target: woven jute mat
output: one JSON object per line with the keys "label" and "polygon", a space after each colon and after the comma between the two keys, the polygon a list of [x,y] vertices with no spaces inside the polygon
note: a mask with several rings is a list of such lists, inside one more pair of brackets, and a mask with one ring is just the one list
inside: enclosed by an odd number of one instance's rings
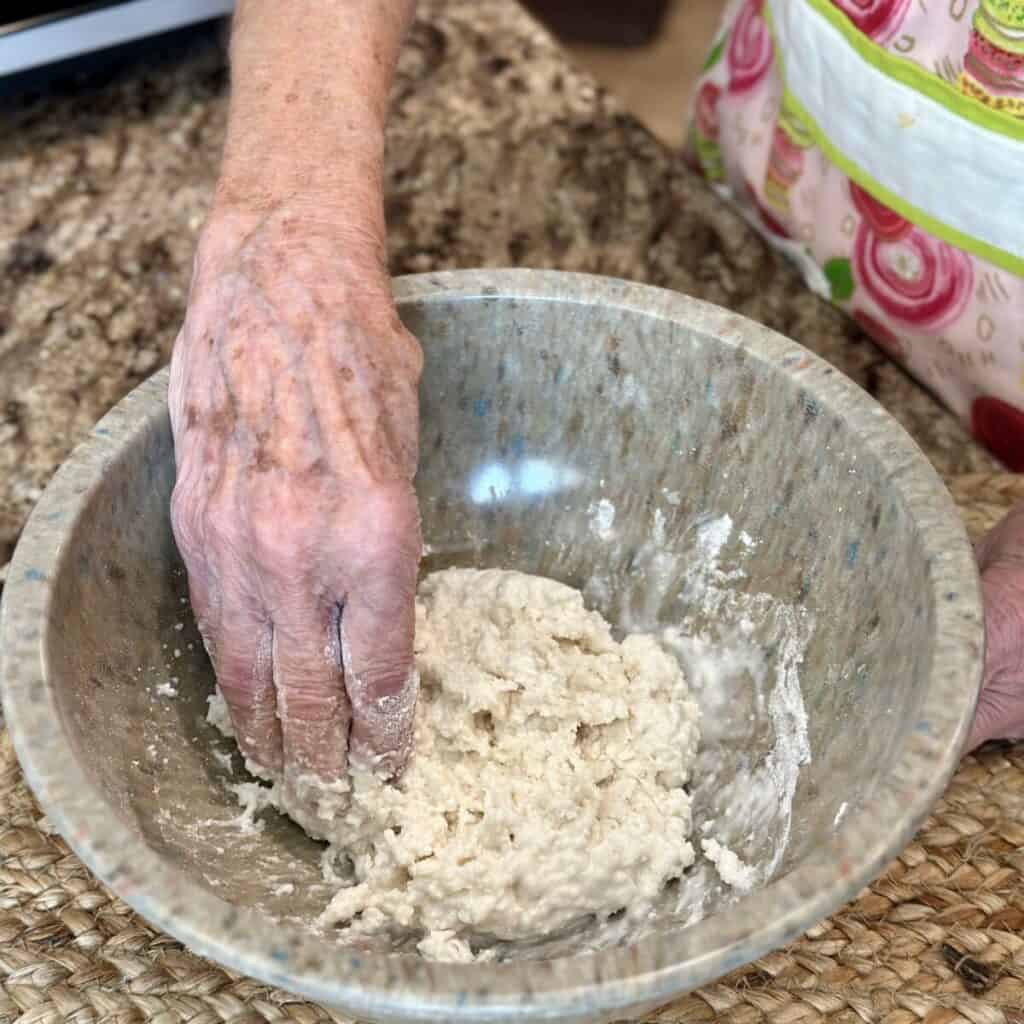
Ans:
{"label": "woven jute mat", "polygon": [[[1024,1024],[1024,745],[996,745],[964,760],[947,793],[914,841],[857,900],[793,944],[646,1018],[664,1024],[714,1021],[732,1024],[802,1024],[808,1022],[903,1024]],[[39,827],[41,814],[25,786],[8,737],[0,733],[0,1023],[45,1024],[60,1021],[170,1024],[345,1021],[343,1016],[226,971],[191,954],[167,936],[155,931],[96,882],[60,838]],[[1024,500],[1024,477],[977,475],[957,478],[951,487],[972,536],[977,538],[1017,500]]]}

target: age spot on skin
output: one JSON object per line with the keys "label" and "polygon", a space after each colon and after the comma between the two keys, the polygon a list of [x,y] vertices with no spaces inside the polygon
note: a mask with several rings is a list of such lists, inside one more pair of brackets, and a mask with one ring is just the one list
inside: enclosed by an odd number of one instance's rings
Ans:
{"label": "age spot on skin", "polygon": [[232,410],[227,406],[223,406],[213,411],[208,420],[208,427],[211,435],[226,438],[232,433],[235,423],[235,418]]}
{"label": "age spot on skin", "polygon": [[276,460],[269,453],[263,444],[258,444],[253,455],[253,470],[259,473],[266,473],[276,467]]}

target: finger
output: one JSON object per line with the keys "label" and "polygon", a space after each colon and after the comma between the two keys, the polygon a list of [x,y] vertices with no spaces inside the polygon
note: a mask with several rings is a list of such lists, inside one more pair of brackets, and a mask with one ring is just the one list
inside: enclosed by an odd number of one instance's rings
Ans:
{"label": "finger", "polygon": [[999,708],[988,700],[983,692],[980,699],[967,746],[968,753],[999,735]]}
{"label": "finger", "polygon": [[992,529],[975,545],[975,552],[978,563],[983,572],[997,566],[1024,571],[1024,502],[1016,506]]}
{"label": "finger", "polygon": [[989,531],[979,540],[974,545],[974,552],[979,568],[983,573],[989,567],[999,544],[999,526]]}
{"label": "finger", "polygon": [[311,602],[308,606],[287,609],[275,617],[273,639],[273,672],[280,723],[285,771],[294,775],[312,774],[326,781],[343,779],[347,769],[347,752],[350,717],[348,701],[343,685],[337,627],[337,607],[317,606]]}
{"label": "finger", "polygon": [[216,640],[215,666],[219,687],[227,704],[237,743],[248,764],[260,774],[277,775],[282,767],[282,738],[277,712],[272,663],[273,635],[269,620],[242,604],[228,602],[221,613]]}
{"label": "finger", "polygon": [[350,741],[350,757],[354,763],[390,777],[398,774],[404,767],[411,749],[418,678],[414,666],[413,644],[415,623],[414,599],[416,575],[416,559],[406,557],[400,565],[364,577],[349,593],[341,619],[341,641],[346,686],[353,717]]}
{"label": "finger", "polygon": [[969,742],[970,749],[990,739],[1019,737],[1024,731],[1024,597],[997,574],[986,574],[981,583],[985,612],[986,645],[983,684]]}

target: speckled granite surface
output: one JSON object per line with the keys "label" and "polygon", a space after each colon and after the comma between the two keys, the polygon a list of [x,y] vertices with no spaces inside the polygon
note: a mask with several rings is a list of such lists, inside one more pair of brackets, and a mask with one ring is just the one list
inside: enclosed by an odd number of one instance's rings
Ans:
{"label": "speckled granite surface", "polygon": [[[892,410],[946,475],[997,466],[946,412],[863,339],[859,330],[805,291],[799,280],[669,152],[584,76],[570,68],[559,48],[511,0],[433,0],[425,3],[403,54],[391,128],[387,194],[393,270],[398,273],[457,267],[519,265],[612,274],[675,288],[727,306],[781,330],[834,362]],[[106,408],[167,360],[185,302],[193,241],[211,192],[225,120],[226,76],[223,55],[213,43],[194,43],[172,60],[147,71],[135,70],[78,95],[9,103],[0,155],[0,567],[8,560],[24,519],[54,469]]]}

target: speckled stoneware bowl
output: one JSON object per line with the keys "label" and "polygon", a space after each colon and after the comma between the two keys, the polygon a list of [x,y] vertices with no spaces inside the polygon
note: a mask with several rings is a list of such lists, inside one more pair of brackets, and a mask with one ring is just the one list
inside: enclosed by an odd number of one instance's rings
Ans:
{"label": "speckled stoneware bowl", "polygon": [[706,861],[668,889],[648,922],[592,924],[521,947],[499,947],[500,963],[440,966],[410,955],[401,936],[387,949],[354,949],[306,927],[330,895],[319,868],[320,848],[283,818],[247,830],[227,785],[242,778],[237,760],[203,719],[213,679],[184,602],[185,581],[167,519],[174,468],[163,372],[136,390],[98,425],[45,491],[14,556],[2,605],[2,675],[6,716],[27,776],[49,818],[96,874],[151,922],[222,964],[364,1018],[392,1021],[591,1021],[638,1014],[794,938],[853,896],[909,840],[954,770],[975,705],[983,640],[978,583],[970,549],[950,499],[923,455],[880,407],[832,368],[768,329],[680,295],[613,280],[546,272],[492,271],[417,276],[395,282],[400,313],[426,349],[419,482],[430,567],[448,564],[500,565],[550,575],[577,585],[619,626],[681,626],[686,639],[676,645],[702,703],[706,744],[692,784],[696,818],[757,868],[762,885],[743,897],[721,886]]}

